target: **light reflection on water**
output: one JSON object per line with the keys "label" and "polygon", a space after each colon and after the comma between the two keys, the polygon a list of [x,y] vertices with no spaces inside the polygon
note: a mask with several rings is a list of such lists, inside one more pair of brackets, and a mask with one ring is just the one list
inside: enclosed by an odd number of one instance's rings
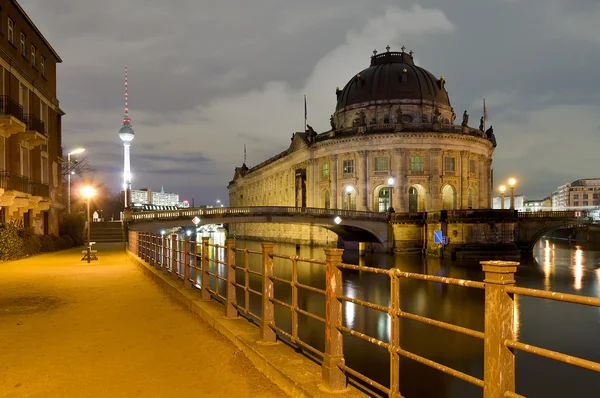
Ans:
{"label": "light reflection on water", "polygon": [[[514,311],[515,336],[522,342],[600,362],[600,311],[596,308],[520,296],[516,296]],[[543,239],[534,249],[533,257],[522,260],[516,275],[517,286],[600,297],[600,252],[588,251]],[[400,308],[406,311],[483,332],[484,291],[456,286],[402,279]],[[483,345],[480,340],[402,318],[400,336],[402,348],[479,378],[483,378]],[[600,375],[545,359],[516,352],[516,381],[518,393],[531,397],[595,396],[600,389]],[[354,252],[346,251],[343,262],[386,268],[394,267],[405,271],[482,281],[484,276],[477,261],[451,262],[416,256],[373,254],[360,257]],[[481,397],[481,389],[409,360],[401,358],[401,390],[404,397]],[[389,381],[389,355],[387,351],[353,337],[344,336],[344,353],[347,365],[386,385]],[[390,304],[388,276],[348,270],[343,272],[344,295],[386,306]],[[346,302],[343,306],[343,321],[346,326],[386,342],[390,339],[391,323],[387,314]],[[318,349],[323,350],[323,325],[311,319],[299,316],[299,337]],[[299,264],[299,282],[324,289],[325,277],[324,266]],[[319,259],[324,259],[323,247],[300,247],[298,252],[295,245],[275,244],[275,253]],[[299,305],[304,309],[324,318],[324,298],[314,293],[300,291]],[[291,330],[289,311],[276,306],[276,324],[286,330]],[[277,276],[290,280],[290,263],[277,259],[274,270]],[[289,289],[282,284],[275,284],[276,299],[290,303]],[[260,242],[238,240],[236,246],[260,251]],[[251,298],[250,303],[253,312],[260,314],[260,298]],[[251,268],[260,271],[260,256],[251,256]],[[260,279],[251,277],[251,287],[260,291]],[[238,303],[243,304],[243,291],[238,290]],[[238,274],[238,283],[244,282]]]}

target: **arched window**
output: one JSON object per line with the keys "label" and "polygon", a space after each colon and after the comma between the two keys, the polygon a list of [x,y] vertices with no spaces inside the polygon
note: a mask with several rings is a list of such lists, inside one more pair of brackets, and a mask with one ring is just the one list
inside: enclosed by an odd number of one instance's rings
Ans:
{"label": "arched window", "polygon": [[450,185],[445,185],[442,191],[442,206],[444,210],[451,210],[455,209],[456,201],[456,195],[454,187]]}
{"label": "arched window", "polygon": [[473,189],[469,188],[467,194],[467,207],[468,209],[472,209],[473,207],[473,199],[472,190]]}
{"label": "arched window", "polygon": [[390,191],[389,187],[384,187],[379,190],[378,197],[378,211],[381,212],[386,212],[390,206],[390,194],[389,196]]}
{"label": "arched window", "polygon": [[329,190],[324,190],[322,194],[322,207],[326,209],[329,209],[330,207],[330,194]]}

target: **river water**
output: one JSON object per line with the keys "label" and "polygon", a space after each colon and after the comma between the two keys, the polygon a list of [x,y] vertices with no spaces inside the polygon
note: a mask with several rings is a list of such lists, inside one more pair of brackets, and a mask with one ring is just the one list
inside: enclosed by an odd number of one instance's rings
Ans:
{"label": "river water", "polygon": [[[514,318],[519,341],[594,361],[600,362],[600,308],[518,296],[516,300]],[[516,275],[517,286],[600,297],[600,252],[586,251],[554,241],[541,240],[535,247],[532,258],[522,260]],[[400,307],[405,311],[476,330],[484,331],[484,295],[482,290],[428,282],[402,279]],[[600,397],[600,374],[516,351],[516,392],[529,397]],[[483,375],[483,342],[478,339],[406,319],[401,319],[401,345],[404,349],[481,379]],[[404,271],[482,281],[483,277],[478,261],[462,262],[403,255],[368,254],[363,257],[352,251],[345,251],[343,262],[387,269],[394,267]],[[482,397],[482,389],[406,358],[401,358],[400,386],[403,397]],[[385,385],[389,384],[389,355],[386,350],[351,336],[344,336],[345,361],[348,366]],[[389,305],[389,280],[388,276],[348,270],[343,272],[343,286],[345,295],[385,306]],[[349,303],[343,303],[343,318],[346,326],[384,341],[389,341],[390,323],[387,314]],[[324,326],[314,319],[299,315],[299,335],[302,340],[322,351],[324,347]],[[299,282],[323,289],[325,285],[325,268],[321,265],[298,263]],[[324,260],[323,247],[299,247],[289,244],[275,244],[274,253]],[[299,307],[319,316],[325,317],[324,299],[320,294],[299,290]],[[290,311],[276,304],[276,326],[291,332]],[[291,280],[291,261],[275,259],[275,276]],[[275,299],[291,303],[291,288],[283,283],[275,282]],[[261,251],[260,242],[238,240],[235,247]],[[249,254],[250,269],[261,271],[261,256]],[[260,297],[250,295],[250,309],[260,315]],[[251,275],[250,286],[260,292],[260,277]],[[244,292],[238,288],[237,301],[244,306]],[[224,237],[217,233],[212,241],[222,244]],[[243,264],[243,253],[238,253],[236,263]],[[237,276],[238,283],[244,283],[241,271]],[[221,282],[219,289],[224,293],[225,285]]]}

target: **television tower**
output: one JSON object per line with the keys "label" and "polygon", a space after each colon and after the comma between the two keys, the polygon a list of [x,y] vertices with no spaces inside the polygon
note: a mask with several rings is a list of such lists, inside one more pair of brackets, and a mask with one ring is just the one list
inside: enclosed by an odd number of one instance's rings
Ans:
{"label": "television tower", "polygon": [[124,151],[124,161],[123,184],[123,188],[125,192],[124,208],[128,208],[131,204],[129,203],[130,199],[131,183],[130,150],[131,141],[134,139],[134,131],[131,125],[131,120],[128,111],[128,84],[127,65],[125,65],[124,100],[125,101],[124,114],[122,121],[123,125],[119,131],[119,137],[123,143]]}

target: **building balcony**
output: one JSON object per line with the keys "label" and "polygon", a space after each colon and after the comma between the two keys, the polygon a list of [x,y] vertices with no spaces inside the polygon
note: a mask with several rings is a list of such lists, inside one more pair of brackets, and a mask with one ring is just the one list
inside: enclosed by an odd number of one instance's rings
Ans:
{"label": "building balcony", "polygon": [[41,182],[30,179],[28,177],[6,171],[0,171],[0,188],[5,191],[15,191],[45,198],[50,198],[49,185]]}
{"label": "building balcony", "polygon": [[14,134],[26,131],[26,125],[23,114],[23,107],[14,100],[8,96],[0,96],[0,133],[7,138]]}
{"label": "building balcony", "polygon": [[27,141],[29,146],[34,147],[40,145],[47,144],[48,137],[47,137],[45,129],[45,125],[43,121],[35,116],[31,114],[24,115],[24,120],[26,124],[26,128],[24,132],[18,135],[20,141]]}

